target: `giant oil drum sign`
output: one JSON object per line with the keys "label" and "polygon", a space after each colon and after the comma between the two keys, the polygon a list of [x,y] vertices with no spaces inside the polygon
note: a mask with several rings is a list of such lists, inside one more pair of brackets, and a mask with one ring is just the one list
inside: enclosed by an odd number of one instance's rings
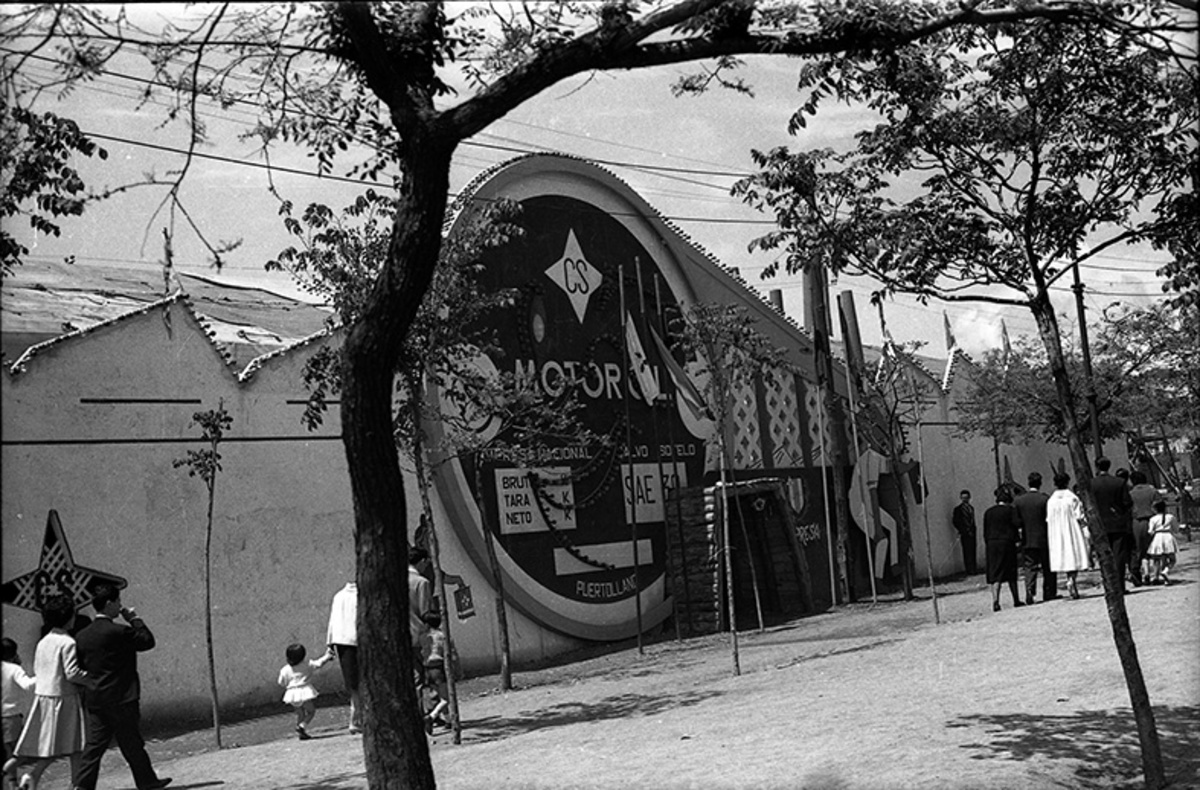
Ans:
{"label": "giant oil drum sign", "polygon": [[609,442],[560,440],[544,437],[517,443],[510,435],[502,448],[438,465],[435,477],[453,527],[485,576],[489,575],[484,529],[493,537],[508,599],[531,618],[562,633],[593,640],[618,640],[636,634],[639,596],[643,627],[649,628],[669,616],[671,605],[665,582],[667,496],[673,487],[699,485],[704,471],[706,430],[679,403],[676,380],[664,360],[662,343],[670,344],[663,315],[676,316],[691,294],[661,234],[671,232],[628,187],[593,165],[563,157],[535,156],[502,167],[466,196],[473,201],[509,198],[521,203],[524,235],[485,255],[486,287],[516,289],[517,301],[495,326],[499,346],[481,364],[526,377],[552,398],[573,388],[584,427]]}

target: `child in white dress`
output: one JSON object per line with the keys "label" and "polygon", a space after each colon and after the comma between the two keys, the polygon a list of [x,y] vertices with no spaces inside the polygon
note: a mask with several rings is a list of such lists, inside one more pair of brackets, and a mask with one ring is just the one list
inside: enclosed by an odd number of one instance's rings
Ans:
{"label": "child in white dress", "polygon": [[1155,514],[1149,519],[1149,533],[1151,541],[1146,555],[1154,562],[1154,581],[1160,581],[1164,585],[1169,585],[1169,570],[1176,562],[1177,544],[1173,533],[1177,524],[1175,516],[1166,512],[1166,501],[1159,500],[1154,503]]}
{"label": "child in white dress", "polygon": [[2,641],[2,694],[3,706],[2,719],[4,752],[1,759],[6,762],[15,752],[16,745],[23,727],[25,712],[29,706],[31,694],[27,693],[35,688],[35,679],[26,673],[22,665],[16,642],[6,636]]}
{"label": "child in white dress", "polygon": [[328,648],[325,654],[316,659],[306,660],[307,653],[303,645],[296,643],[289,646],[286,651],[287,665],[281,668],[277,683],[286,690],[282,701],[296,709],[297,719],[296,731],[301,741],[311,739],[306,729],[315,716],[315,700],[319,694],[309,678],[313,672],[334,658],[333,647]]}

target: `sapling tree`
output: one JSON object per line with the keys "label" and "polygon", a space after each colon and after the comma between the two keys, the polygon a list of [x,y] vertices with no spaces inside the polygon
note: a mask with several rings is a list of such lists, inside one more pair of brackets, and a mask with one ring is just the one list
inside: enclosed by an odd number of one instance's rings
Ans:
{"label": "sapling tree", "polygon": [[[722,549],[727,593],[727,615],[730,629],[734,675],[740,674],[732,553],[729,531],[729,491],[734,462],[729,440],[735,430],[733,420],[738,400],[752,394],[756,379],[768,382],[789,368],[784,352],[771,344],[769,340],[755,325],[755,321],[743,306],[698,303],[689,306],[667,327],[675,337],[675,345],[685,357],[696,361],[696,377],[701,383],[699,391],[715,422],[714,432],[719,452],[721,476]],[[746,549],[760,630],[764,628],[757,571],[744,519],[738,516]],[[737,504],[736,489],[732,501]]]}
{"label": "sapling tree", "polygon": [[187,451],[186,457],[172,461],[174,468],[187,467],[189,476],[199,477],[205,485],[208,493],[204,556],[204,582],[205,586],[204,607],[205,636],[215,744],[218,749],[222,748],[219,698],[215,667],[215,656],[212,623],[212,576],[211,553],[215,497],[217,477],[221,470],[220,445],[232,425],[232,418],[225,409],[222,399],[216,409],[193,413],[192,424],[201,427],[202,439],[208,446],[204,449]]}

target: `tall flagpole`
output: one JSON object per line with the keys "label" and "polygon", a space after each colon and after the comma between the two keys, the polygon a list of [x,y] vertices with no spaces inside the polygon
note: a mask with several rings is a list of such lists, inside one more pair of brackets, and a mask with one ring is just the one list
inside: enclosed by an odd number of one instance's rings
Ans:
{"label": "tall flagpole", "polygon": [[642,616],[640,593],[637,505],[633,465],[634,461],[629,401],[631,378],[631,368],[629,362],[628,335],[628,320],[623,272],[623,264],[618,264],[619,299],[621,327],[620,333],[624,372],[622,385],[627,444],[628,466],[628,476],[624,480],[628,482],[630,503],[629,520],[631,528],[632,542],[634,593],[637,633],[637,646],[639,654],[644,654]]}
{"label": "tall flagpole", "polygon": [[[885,353],[890,353],[895,365],[902,365],[905,379],[908,383],[914,411],[917,440],[918,460],[922,498],[922,509],[925,537],[930,592],[934,612],[935,624],[940,624],[940,612],[935,584],[930,529],[928,511],[928,496],[927,471],[924,461],[922,431],[922,407],[912,375],[912,370],[908,362],[902,359],[886,327],[882,302],[878,302],[879,314],[885,340]],[[894,470],[899,483],[899,470]]]}
{"label": "tall flagpole", "polygon": [[[666,481],[664,477],[664,472],[661,441],[659,435],[657,412],[661,396],[661,386],[649,405],[651,412],[652,431],[655,450],[658,484],[658,491],[661,502],[664,543],[666,530]],[[644,289],[640,258],[636,255],[634,260],[637,275],[638,303],[639,313],[646,326],[650,326],[649,316],[645,308]],[[672,617],[675,622],[675,636],[679,638],[678,617]],[[645,363],[649,368],[649,360],[648,355],[645,359]],[[649,371],[649,375],[653,378],[653,373]],[[645,343],[649,344],[649,337]]]}
{"label": "tall flagpole", "polygon": [[834,559],[834,550],[829,508],[828,475],[826,471],[827,451],[825,437],[826,425],[824,411],[824,392],[822,386],[818,402],[818,420],[821,458],[819,467],[822,477],[822,485],[823,503],[828,551],[831,599],[831,608],[835,608],[837,603],[836,587],[837,583],[837,577]]}
{"label": "tall flagpole", "polygon": [[[674,416],[670,411],[678,409],[674,384],[672,377],[669,373],[662,377],[664,394],[666,397],[668,442],[671,449],[672,474],[676,482],[675,509],[675,517],[679,547],[680,571],[683,587],[683,608],[690,619],[691,613],[691,605],[685,541],[682,519],[682,482],[674,432]],[[663,342],[668,343],[666,324],[662,306],[659,274],[654,274],[655,316]],[[677,640],[681,638],[681,631],[678,613],[678,595],[674,595],[677,591],[672,592],[676,602],[675,633]],[[664,500],[664,532],[667,528],[666,519],[666,503]],[[667,384],[668,380],[671,384],[669,390]]]}
{"label": "tall flagpole", "polygon": [[[859,350],[851,351],[851,344],[858,344],[857,318],[854,309],[852,294],[848,291],[844,291],[838,296],[839,311],[846,354],[851,428],[853,437],[856,467],[862,463],[862,453],[858,429],[857,398],[856,394],[861,380],[861,372],[858,368]],[[869,511],[869,503],[864,491],[863,470],[856,468],[858,483],[859,498],[863,505],[864,528],[868,526],[867,521],[871,519],[869,529],[864,529],[865,541],[873,604],[878,604],[873,555],[874,524]],[[854,337],[850,338],[850,328],[852,321],[854,326]]]}

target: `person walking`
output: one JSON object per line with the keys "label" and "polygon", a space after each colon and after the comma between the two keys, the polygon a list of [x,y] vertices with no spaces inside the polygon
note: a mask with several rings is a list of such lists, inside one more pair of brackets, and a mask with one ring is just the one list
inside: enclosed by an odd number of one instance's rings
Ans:
{"label": "person walking", "polygon": [[[114,738],[132,773],[137,790],[157,790],[170,784],[171,778],[158,778],[145,748],[145,742],[140,730],[140,680],[137,669],[137,653],[152,650],[156,643],[154,636],[134,609],[123,605],[118,587],[108,584],[97,584],[93,590],[93,604],[97,618],[76,635],[80,664],[95,680],[95,688],[87,690],[84,695],[87,728],[87,739],[74,785],[81,790],[95,790],[103,756]],[[118,624],[117,617],[123,618],[128,625]]]}
{"label": "person walking", "polygon": [[1125,580],[1127,571],[1140,583],[1140,573],[1134,573],[1130,566],[1133,555],[1132,502],[1129,491],[1123,481],[1109,473],[1111,462],[1108,458],[1101,456],[1095,462],[1097,473],[1090,484],[1104,532],[1112,550],[1122,594],[1126,593]]}
{"label": "person walking", "polygon": [[967,575],[977,574],[976,534],[976,526],[974,509],[971,503],[971,492],[965,489],[960,492],[960,502],[952,511],[952,524],[959,536],[962,548],[965,571]]}
{"label": "person walking", "polygon": [[1154,577],[1146,581],[1161,582],[1164,586],[1169,584],[1169,570],[1176,563],[1177,544],[1174,534],[1177,523],[1175,516],[1166,512],[1167,506],[1165,501],[1160,499],[1153,504],[1155,515],[1149,520],[1149,529],[1151,540],[1148,550],[1148,555],[1154,563]]}
{"label": "person walking", "polygon": [[349,582],[333,597],[328,625],[326,642],[328,647],[333,649],[338,659],[345,687],[350,696],[350,719],[348,729],[352,735],[362,732],[363,718],[360,691],[360,676],[358,656],[356,619],[357,615],[357,588],[355,582]]}
{"label": "person walking", "polygon": [[1149,569],[1143,566],[1147,563],[1147,555],[1151,540],[1149,522],[1154,513],[1154,504],[1160,497],[1158,491],[1148,483],[1146,474],[1137,469],[1130,476],[1131,487],[1129,493],[1132,504],[1132,516],[1133,550],[1136,554],[1136,574],[1133,562],[1130,567],[1132,584],[1139,586],[1149,576]]}
{"label": "person walking", "polygon": [[29,706],[29,692],[33,691],[36,683],[34,677],[27,674],[22,664],[17,643],[6,636],[2,641],[2,661],[0,665],[2,676],[2,691],[0,697],[2,705],[3,755],[0,762],[6,762],[15,755],[16,744],[22,731],[26,712]]}
{"label": "person walking", "polygon": [[61,757],[67,757],[71,764],[72,777],[79,773],[80,754],[84,746],[83,708],[80,699],[81,690],[94,686],[94,679],[90,677],[78,660],[76,640],[66,632],[75,615],[75,602],[67,595],[53,595],[43,604],[42,615],[48,633],[37,643],[34,656],[35,697],[26,717],[12,757],[4,764],[4,774],[12,781],[19,775],[16,785],[21,790],[35,790],[42,775],[52,762]]}
{"label": "person walking", "polygon": [[1033,472],[1028,475],[1028,490],[1015,497],[1013,515],[1022,540],[1021,557],[1025,572],[1025,604],[1034,604],[1039,572],[1043,575],[1042,602],[1057,598],[1057,576],[1050,568],[1047,534],[1047,503],[1049,496],[1040,490],[1043,480],[1041,473]]}
{"label": "person walking", "polygon": [[449,704],[446,661],[447,655],[445,634],[441,629],[441,616],[436,612],[429,612],[424,619],[427,628],[422,640],[423,672],[421,691],[426,732],[430,734],[435,726],[451,727],[447,714]]}
{"label": "person walking", "polygon": [[320,657],[313,659],[307,659],[307,650],[302,644],[294,643],[287,647],[285,652],[287,663],[281,668],[277,681],[278,685],[286,689],[282,701],[295,709],[297,717],[296,731],[300,740],[311,740],[307,728],[315,716],[315,701],[319,693],[311,681],[312,674],[336,656],[331,647]]}
{"label": "person walking", "polygon": [[986,565],[986,582],[991,585],[993,611],[1001,611],[1000,598],[1002,584],[1007,584],[1011,594],[1014,608],[1026,605],[1020,599],[1018,589],[1018,547],[1020,543],[1020,533],[1012,502],[1013,498],[1007,487],[1002,486],[995,491],[996,504],[985,511],[983,518]]}
{"label": "person walking", "polygon": [[1063,471],[1054,476],[1055,491],[1047,500],[1047,539],[1051,570],[1056,573],[1065,572],[1067,576],[1069,593],[1072,599],[1078,599],[1077,571],[1089,568],[1089,541],[1085,527],[1085,515],[1082,503],[1076,494],[1069,489],[1071,476]]}
{"label": "person walking", "polygon": [[410,643],[414,670],[420,670],[422,663],[422,645],[427,626],[425,619],[433,610],[432,585],[426,575],[430,562],[429,554],[425,549],[418,546],[411,546],[408,555],[408,576]]}

